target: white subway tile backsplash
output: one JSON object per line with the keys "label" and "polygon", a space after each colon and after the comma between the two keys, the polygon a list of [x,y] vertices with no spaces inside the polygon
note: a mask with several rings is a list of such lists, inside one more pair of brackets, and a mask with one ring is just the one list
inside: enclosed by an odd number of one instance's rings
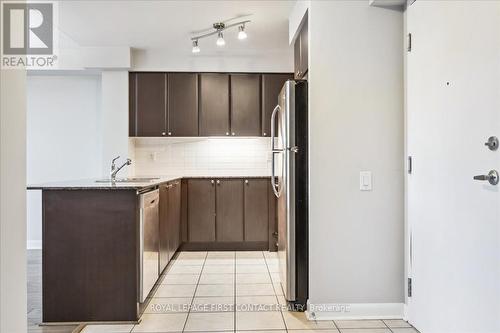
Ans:
{"label": "white subway tile backsplash", "polygon": [[188,176],[229,176],[233,175],[250,176],[270,176],[270,142],[268,138],[135,138],[135,175],[169,175],[176,174]]}

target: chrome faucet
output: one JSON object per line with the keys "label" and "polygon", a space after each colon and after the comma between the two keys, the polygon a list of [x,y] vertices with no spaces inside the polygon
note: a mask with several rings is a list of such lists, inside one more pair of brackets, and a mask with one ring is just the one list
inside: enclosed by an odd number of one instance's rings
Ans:
{"label": "chrome faucet", "polygon": [[111,181],[114,182],[116,181],[116,174],[124,167],[128,165],[131,165],[132,161],[131,159],[127,158],[127,159],[121,166],[117,167],[116,168],[115,161],[117,160],[121,157],[119,156],[115,157],[117,158],[112,159],[111,167],[111,171],[110,175],[111,177]]}

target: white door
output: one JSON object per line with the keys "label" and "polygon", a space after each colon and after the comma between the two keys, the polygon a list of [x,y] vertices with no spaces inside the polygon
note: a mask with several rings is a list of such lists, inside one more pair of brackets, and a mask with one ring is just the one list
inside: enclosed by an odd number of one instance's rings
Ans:
{"label": "white door", "polygon": [[491,135],[500,136],[500,1],[428,1],[418,0],[407,9],[408,30],[412,35],[412,50],[407,56],[407,151],[413,158],[413,172],[408,177],[408,227],[412,237],[411,257],[409,266],[413,295],[408,301],[408,319],[421,333],[500,332],[500,185],[491,185],[486,181],[473,180],[473,176],[487,173],[491,170],[500,170],[500,150],[491,151],[484,144]]}

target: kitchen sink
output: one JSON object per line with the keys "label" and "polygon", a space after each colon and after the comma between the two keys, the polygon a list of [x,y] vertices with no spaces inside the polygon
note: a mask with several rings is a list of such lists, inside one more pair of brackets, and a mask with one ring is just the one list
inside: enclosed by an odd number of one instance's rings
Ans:
{"label": "kitchen sink", "polygon": [[[131,178],[118,178],[113,182],[118,183],[134,183],[151,182],[155,181],[159,179],[158,177],[133,177]],[[94,181],[97,183],[109,183],[113,181],[110,179],[101,179]]]}

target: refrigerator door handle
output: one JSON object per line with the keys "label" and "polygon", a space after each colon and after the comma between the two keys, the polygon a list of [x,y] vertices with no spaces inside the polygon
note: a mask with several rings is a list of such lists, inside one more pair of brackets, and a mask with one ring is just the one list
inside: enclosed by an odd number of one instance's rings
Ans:
{"label": "refrigerator door handle", "polygon": [[275,168],[275,155],[281,153],[281,151],[272,151],[272,167],[271,184],[273,191],[276,197],[279,198],[281,194],[281,189],[279,188],[279,184],[276,184],[275,179],[276,179]]}
{"label": "refrigerator door handle", "polygon": [[[275,118],[276,114],[280,108],[279,104],[278,106],[277,104],[276,106],[273,110],[271,117],[271,150],[274,151],[275,151]],[[274,169],[274,166],[273,167]]]}

